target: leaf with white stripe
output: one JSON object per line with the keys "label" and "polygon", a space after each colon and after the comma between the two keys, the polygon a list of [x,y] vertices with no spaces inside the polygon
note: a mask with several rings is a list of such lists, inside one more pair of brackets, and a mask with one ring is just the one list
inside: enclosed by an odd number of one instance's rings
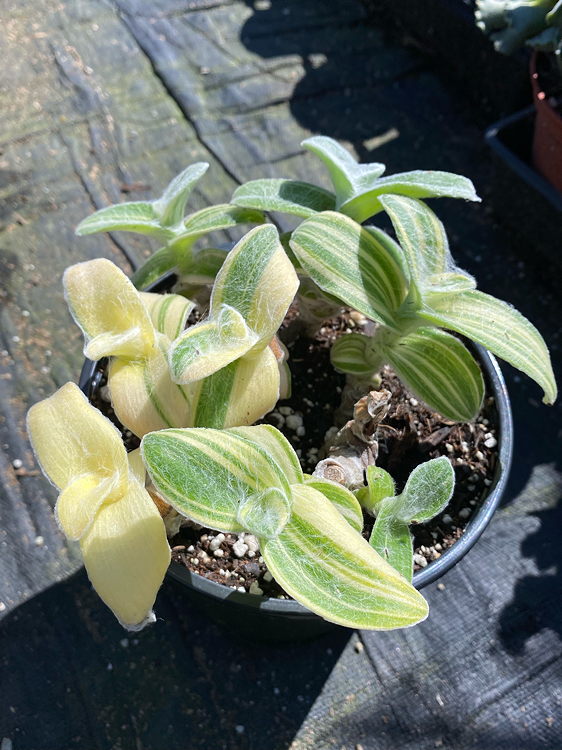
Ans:
{"label": "leaf with white stripe", "polygon": [[535,327],[520,313],[508,304],[493,297],[473,289],[456,295],[428,295],[426,307],[418,315],[436,325],[450,329],[468,337],[484,346],[492,352],[529,376],[543,388],[544,393],[543,402],[550,404],[556,400],[557,388],[548,350],[542,337]]}
{"label": "leaf with white stripe", "polygon": [[176,264],[176,254],[173,248],[169,246],[165,246],[153,253],[132,275],[131,280],[135,287],[140,290],[144,289],[155,282],[167,273],[175,268]]}
{"label": "leaf with white stripe", "polygon": [[369,363],[369,357],[368,346],[370,342],[370,338],[361,334],[351,333],[340,337],[336,340],[331,348],[330,355],[331,362],[335,369],[341,372],[352,374],[358,376],[368,376],[372,374],[375,368]]}
{"label": "leaf with white stripe", "polygon": [[296,485],[292,487],[293,507],[291,519],[281,534],[273,539],[260,539],[260,550],[268,568],[279,584],[298,601],[325,619],[348,627],[381,630],[405,627],[418,623],[427,616],[428,608],[424,599],[413,587],[376,553],[360,533],[351,527],[341,514],[322,493],[309,486]]}
{"label": "leaf with white stripe", "polygon": [[463,344],[457,338],[437,329],[429,327],[421,327],[413,333],[398,340],[396,345],[384,349],[384,355],[406,386],[424,401],[428,406],[449,419],[461,422],[469,421],[477,415],[482,403],[484,392],[484,384],[482,374],[478,364]]}
{"label": "leaf with white stripe", "polygon": [[148,434],[143,439],[141,448],[145,465],[160,496],[181,514],[207,527],[224,531],[238,532],[246,530],[239,520],[240,505],[244,506],[249,498],[274,488],[291,502],[289,483],[282,470],[268,453],[253,442],[231,432],[211,429],[186,429],[182,430],[165,430]]}
{"label": "leaf with white stripe", "polygon": [[187,201],[192,191],[197,183],[209,168],[209,164],[205,162],[198,162],[189,166],[173,179],[169,184],[160,198],[152,203],[154,208],[160,217],[163,226],[176,226],[183,218]]}
{"label": "leaf with white stripe", "polygon": [[263,224],[265,220],[263,213],[257,210],[226,204],[221,204],[214,206],[210,206],[193,213],[185,218],[181,237],[200,237],[211,232],[227,230],[242,224]]}
{"label": "leaf with white stripe", "polygon": [[228,432],[239,436],[253,443],[267,451],[284,473],[289,484],[303,483],[303,473],[297,455],[289,442],[282,433],[271,425],[255,425],[230,428]]}
{"label": "leaf with white stripe", "polygon": [[293,233],[290,244],[302,265],[316,284],[322,289],[372,319],[393,327],[395,314],[407,294],[406,280],[400,263],[382,240],[349,218],[334,212],[326,212],[305,220]]}
{"label": "leaf with white stripe", "polygon": [[385,172],[385,165],[379,163],[359,164],[349,152],[335,140],[325,136],[314,136],[302,142],[302,146],[313,153],[321,159],[328,169],[336,191],[336,209],[341,211],[341,205],[371,186]]}
{"label": "leaf with white stripe", "polygon": [[406,256],[412,276],[417,282],[423,284],[428,275],[446,272],[451,263],[448,242],[444,227],[433,211],[420,201],[400,195],[383,195],[380,199],[381,204],[391,220],[399,242]]}
{"label": "leaf with white stripe", "polygon": [[388,194],[396,194],[416,198],[449,197],[473,201],[480,201],[473,184],[468,178],[448,172],[420,170],[392,175],[375,180],[360,194],[353,196],[337,208],[360,223],[384,210],[380,197]]}
{"label": "leaf with white stripe", "polygon": [[183,296],[175,294],[158,294],[145,292],[141,292],[140,295],[142,302],[148,311],[152,322],[156,330],[165,335],[172,341],[179,336],[185,327],[189,315],[195,307],[195,303]]}
{"label": "leaf with white stripe", "polygon": [[352,527],[358,532],[362,532],[363,526],[363,517],[360,504],[352,492],[342,485],[332,481],[312,476],[306,476],[304,480],[305,485],[317,490],[323,494],[341,514]]}
{"label": "leaf with white stripe", "polygon": [[209,318],[188,330],[174,342],[170,350],[169,361],[173,379],[177,382],[185,383],[192,382],[212,374],[227,364],[257,348],[265,348],[276,333],[298,288],[298,278],[280,243],[277,231],[271,224],[250,230],[228,255],[217,277],[212,291]]}
{"label": "leaf with white stripe", "polygon": [[308,217],[318,212],[335,209],[335,198],[334,194],[315,185],[299,181],[284,179],[261,179],[248,182],[237,188],[233,195],[231,202],[236,205],[273,212],[280,212],[302,217]]}

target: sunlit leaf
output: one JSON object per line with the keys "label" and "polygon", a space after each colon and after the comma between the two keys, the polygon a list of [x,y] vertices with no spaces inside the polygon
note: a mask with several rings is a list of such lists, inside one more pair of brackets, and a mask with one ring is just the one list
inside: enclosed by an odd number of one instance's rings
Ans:
{"label": "sunlit leaf", "polygon": [[309,217],[318,211],[335,210],[335,196],[330,192],[312,184],[288,179],[258,179],[246,183],[237,188],[232,197],[232,203],[236,205],[273,212],[279,212],[304,217]]}
{"label": "sunlit leaf", "polygon": [[362,334],[351,333],[340,337],[334,342],[330,351],[330,357],[332,364],[336,370],[358,376],[367,376],[373,373],[374,367],[369,360],[369,350],[370,338]]}
{"label": "sunlit leaf", "polygon": [[183,218],[187,201],[193,189],[197,183],[209,168],[209,164],[205,162],[198,162],[189,166],[173,179],[166,188],[160,199],[153,202],[154,209],[159,216],[163,226],[173,226],[178,224]]}
{"label": "sunlit leaf", "polygon": [[352,492],[341,485],[326,479],[319,478],[314,476],[307,476],[305,479],[305,485],[314,488],[323,494],[341,514],[356,531],[361,532],[363,528],[363,517],[360,504]]}
{"label": "sunlit leaf", "polygon": [[184,330],[188,318],[196,304],[182,295],[172,294],[161,294],[142,292],[140,295],[142,302],[148,311],[153,325],[157,331],[167,336],[171,342]]}
{"label": "sunlit leaf", "polygon": [[272,487],[255,494],[247,496],[241,500],[238,510],[238,520],[245,529],[255,535],[266,538],[272,538],[279,535],[289,520],[291,512],[291,502],[285,493],[276,487]]}
{"label": "sunlit leaf", "polygon": [[166,239],[172,237],[173,233],[161,225],[159,215],[151,202],[142,202],[138,201],[116,204],[99,210],[82,221],[76,228],[76,235],[83,236],[106,231],[130,231]]}
{"label": "sunlit leaf", "polygon": [[175,268],[177,262],[176,253],[172,247],[166,246],[159,249],[142,264],[132,275],[131,280],[135,287],[140,290],[144,289],[155,282],[167,273]]}
{"label": "sunlit leaf", "polygon": [[362,507],[368,512],[375,516],[382,500],[389,497],[394,497],[395,493],[395,487],[393,479],[389,473],[380,467],[376,466],[367,466],[366,473],[367,486],[358,490],[354,493]]}

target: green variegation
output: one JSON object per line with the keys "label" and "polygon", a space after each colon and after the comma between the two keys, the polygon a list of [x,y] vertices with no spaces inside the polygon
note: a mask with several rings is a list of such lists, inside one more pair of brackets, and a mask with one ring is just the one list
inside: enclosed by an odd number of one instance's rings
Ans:
{"label": "green variegation", "polygon": [[366,477],[367,483],[365,487],[355,491],[354,493],[362,508],[372,515],[376,515],[377,510],[382,500],[395,495],[395,486],[394,481],[389,473],[380,467],[372,465],[367,467],[366,472]]}
{"label": "green variegation", "polygon": [[[412,537],[409,530],[409,525],[414,522],[425,522],[437,515],[445,508],[452,496],[455,480],[453,469],[447,457],[440,457],[419,465],[411,473],[401,494],[395,496],[386,494],[390,488],[388,476],[375,477],[372,473],[368,478],[370,499],[379,496],[375,504],[376,520],[369,541],[372,547],[399,572],[408,580],[412,580],[413,570],[413,560]],[[371,481],[375,485],[371,490]]]}
{"label": "green variegation", "polygon": [[298,288],[298,278],[282,247],[276,229],[271,225],[252,229],[228,255],[216,279],[211,296],[209,318],[190,328],[175,341],[171,348],[169,360],[172,376],[177,383],[194,382],[208,376],[245,355],[254,356],[265,349],[277,331]]}
{"label": "green variegation", "polygon": [[153,325],[157,331],[165,335],[171,341],[178,337],[185,327],[189,316],[196,304],[182,295],[172,294],[160,294],[141,292],[140,299],[148,311]]}
{"label": "green variegation", "polygon": [[388,629],[412,625],[426,617],[427,605],[419,593],[376,553],[359,532],[361,514],[358,503],[351,493],[329,482],[305,479],[297,467],[298,459],[284,437],[274,428],[259,426],[220,431],[209,429],[166,430],[145,435],[141,447],[144,463],[160,496],[182,514],[210,528],[236,532],[246,530],[258,535],[261,553],[270,571],[289,594],[326,619],[350,627]]}
{"label": "green variegation", "polygon": [[339,371],[359,377],[366,377],[372,374],[376,368],[379,358],[377,357],[370,358],[371,352],[369,346],[370,338],[362,334],[351,333],[335,340],[330,353],[332,365]]}
{"label": "green variegation", "polygon": [[419,314],[422,319],[466,336],[479,343],[533,379],[543,388],[544,394],[543,402],[550,404],[556,400],[557,388],[548,350],[542,337],[534,326],[520,313],[508,304],[477,290],[470,290],[454,295],[434,294],[428,295],[424,307]]}
{"label": "green variegation", "polygon": [[82,221],[76,229],[76,235],[84,236],[107,231],[128,231],[153,236],[165,240],[173,237],[173,232],[162,224],[158,213],[151,202],[128,202],[114,205],[101,209]]}
{"label": "green variegation", "polygon": [[334,194],[312,184],[293,180],[275,179],[262,179],[251,181],[237,188],[233,195],[231,202],[238,206],[272,212],[280,212],[302,217],[308,217],[317,212],[335,209],[335,198]]}

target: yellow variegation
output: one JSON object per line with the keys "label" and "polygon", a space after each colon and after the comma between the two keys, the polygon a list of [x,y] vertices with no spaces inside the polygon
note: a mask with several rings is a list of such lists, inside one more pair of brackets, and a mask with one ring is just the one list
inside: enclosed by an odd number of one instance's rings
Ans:
{"label": "yellow variegation", "polygon": [[129,461],[119,432],[112,423],[90,404],[75,384],[67,383],[52,396],[34,405],[28,413],[28,433],[38,461],[44,473],[60,491],[55,510],[61,529],[68,538],[79,541],[88,576],[100,596],[126,628],[135,630],[153,620],[152,606],[170,560],[170,551],[167,543],[164,524],[157,509],[144,486],[144,470],[137,451],[133,452]]}
{"label": "yellow variegation", "polygon": [[113,407],[121,423],[139,437],[150,431],[172,426],[186,426],[189,422],[190,394],[171,380],[166,358],[171,338],[181,332],[193,307],[192,302],[178,295],[158,295],[138,292],[122,271],[108,259],[98,259],[71,266],[64,274],[65,295],[72,314],[85,336],[84,354],[94,360],[107,356],[111,357],[108,372],[108,385]]}
{"label": "yellow variegation", "polygon": [[258,536],[261,552],[271,572],[288,593],[325,619],[350,627],[389,629],[416,624],[427,616],[427,605],[422,596],[375,551],[361,535],[362,517],[359,503],[350,492],[329,482],[304,477],[295,452],[281,433],[271,426],[262,425],[225,430],[207,429],[166,430],[145,435],[141,445],[144,462],[158,493],[179,512],[205,526],[231,532],[250,531]]}

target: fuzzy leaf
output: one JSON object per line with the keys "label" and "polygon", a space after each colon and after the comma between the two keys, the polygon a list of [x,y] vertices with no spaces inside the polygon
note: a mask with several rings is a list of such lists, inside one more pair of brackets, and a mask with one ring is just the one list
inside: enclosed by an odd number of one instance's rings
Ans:
{"label": "fuzzy leaf", "polygon": [[214,206],[209,206],[188,216],[185,221],[182,236],[199,237],[211,232],[230,229],[242,224],[262,224],[265,220],[263,213],[259,211],[227,204],[222,204]]}
{"label": "fuzzy leaf", "polygon": [[338,209],[358,222],[362,222],[382,211],[383,207],[380,196],[390,194],[396,194],[416,198],[446,197],[459,198],[472,201],[481,201],[476,193],[472,182],[467,178],[453,173],[436,171],[424,171],[420,170],[388,176],[376,180],[370,188],[340,205]]}
{"label": "fuzzy leaf", "polygon": [[451,264],[448,242],[444,227],[433,211],[420,201],[400,195],[382,195],[380,199],[383,208],[391,220],[399,242],[406,256],[412,277],[419,283],[423,284],[428,275],[445,273]]}
{"label": "fuzzy leaf", "polygon": [[189,316],[196,304],[182,295],[172,294],[159,294],[143,292],[140,294],[141,300],[148,311],[153,325],[157,331],[167,336],[170,341],[172,341],[179,336],[184,329]]}
{"label": "fuzzy leaf", "polygon": [[361,532],[363,528],[363,517],[360,504],[352,492],[345,487],[337,483],[332,481],[311,476],[307,476],[304,481],[305,485],[317,490],[323,494],[341,514],[346,520],[356,531]]}
{"label": "fuzzy leaf", "polygon": [[368,466],[366,472],[367,486],[356,491],[355,494],[361,506],[372,515],[376,515],[379,506],[383,499],[395,496],[395,487],[394,482],[390,474],[380,467],[376,466]]}
{"label": "fuzzy leaf", "polygon": [[377,553],[407,580],[411,582],[413,575],[413,551],[412,538],[408,524],[396,518],[393,512],[393,499],[384,499],[378,509],[376,521],[370,536],[369,543]]}
{"label": "fuzzy leaf", "polygon": [[421,327],[414,332],[402,338],[393,346],[384,349],[383,357],[394,368],[404,384],[433,409],[449,419],[461,422],[465,422],[475,418],[481,407],[484,394],[484,383],[479,365],[463,344],[457,338],[437,329],[429,327]]}
{"label": "fuzzy leaf", "polygon": [[181,279],[184,284],[196,286],[213,284],[228,254],[228,251],[215,248],[205,248],[196,254],[191,258],[190,262],[182,265]]}
{"label": "fuzzy leaf", "polygon": [[209,168],[209,164],[205,162],[199,162],[189,166],[173,179],[166,188],[160,199],[153,202],[154,209],[160,217],[162,225],[171,227],[177,225],[183,218],[187,201],[193,189],[197,183]]}
{"label": "fuzzy leaf", "polygon": [[167,273],[175,268],[177,261],[175,250],[172,247],[166,246],[159,249],[142,264],[132,275],[131,280],[135,287],[140,290],[144,289],[155,282]]}
{"label": "fuzzy leaf", "polygon": [[260,549],[268,568],[279,584],[298,601],[327,620],[349,627],[379,630],[410,626],[427,617],[427,604],[421,595],[375,552],[359,533],[355,531],[326,497],[313,487],[294,485],[293,490],[293,509],[291,519],[281,534],[273,539],[260,539]]}
{"label": "fuzzy leaf", "polygon": [[159,494],[180,513],[210,528],[233,532],[246,530],[238,519],[239,506],[250,497],[275,487],[286,497],[290,497],[289,485],[282,470],[264,449],[236,434],[225,431],[209,429],[189,429],[185,430],[167,430],[151,433],[144,437],[141,448],[145,465]]}
{"label": "fuzzy leaf", "polygon": [[403,491],[395,500],[393,507],[393,512],[396,518],[407,523],[428,521],[443,511],[452,497],[455,481],[455,474],[450,462],[447,457],[443,456],[420,464],[411,472]]}
{"label": "fuzzy leaf", "polygon": [[302,483],[304,479],[302,469],[297,456],[291,445],[281,432],[270,425],[262,425],[237,427],[228,429],[229,433],[239,436],[253,443],[259,448],[264,449],[280,468],[285,475],[289,484],[297,484]]}
{"label": "fuzzy leaf", "polygon": [[198,389],[193,409],[193,416],[188,424],[197,427],[225,428],[252,424],[274,408],[279,398],[280,386],[280,375],[277,360],[270,348],[266,348],[260,351],[254,351],[230,364],[191,387]]}
{"label": "fuzzy leaf", "polygon": [[280,490],[276,488],[269,488],[253,495],[249,495],[241,501],[238,510],[238,520],[245,529],[255,535],[266,538],[273,538],[279,535],[289,520],[291,512],[291,505],[287,496]]}
{"label": "fuzzy leaf", "polygon": [[106,231],[130,231],[166,239],[172,237],[173,233],[161,225],[159,215],[151,202],[127,202],[109,206],[99,210],[82,221],[76,228],[77,236],[83,236]]}
{"label": "fuzzy leaf", "polygon": [[365,164],[359,164],[349,152],[335,140],[324,136],[316,136],[301,142],[302,146],[313,153],[321,159],[328,169],[336,191],[336,209],[341,211],[341,206],[358,194],[363,193],[366,189],[370,188],[385,171],[385,166],[379,163]]}
{"label": "fuzzy leaf", "polygon": [[80,547],[88,576],[100,597],[114,613],[124,627],[133,630],[138,630],[155,619],[152,607],[170,561],[170,550],[167,540],[164,524],[154,503],[142,485],[132,478],[128,490],[119,501],[102,506],[89,530],[80,540]]}
{"label": "fuzzy leaf", "polygon": [[522,315],[510,305],[491,296],[473,289],[456,295],[428,295],[426,307],[418,315],[436,325],[453,330],[474,340],[536,381],[544,390],[544,403],[553,403],[557,395],[557,388],[548,350],[542,337],[534,326]]}
{"label": "fuzzy leaf", "polygon": [[122,358],[113,358],[110,362],[108,372],[108,385],[113,408],[120,422],[140,438],[148,432],[169,427],[182,427],[188,424],[191,417],[191,405],[193,397],[189,390],[175,383],[171,380],[166,357],[167,342],[160,340],[161,347],[154,347],[148,356],[140,360],[130,360]]}
{"label": "fuzzy leaf", "polygon": [[111,261],[104,259],[96,259],[73,265],[66,269],[63,279],[66,300],[73,318],[84,334],[85,340],[84,353],[89,359],[96,360],[108,355],[131,357],[144,356],[155,344],[155,333],[148,312],[142,303],[139,294],[124,273]]}
{"label": "fuzzy leaf", "polygon": [[384,242],[349,218],[333,212],[326,212],[305,220],[293,233],[290,244],[302,265],[316,284],[321,288],[372,319],[392,327],[395,313],[406,296],[406,281],[400,264]]}
{"label": "fuzzy leaf", "polygon": [[[33,449],[43,472],[60,491],[61,506],[56,508],[58,518],[64,532],[72,539],[79,538],[91,523],[99,506],[110,497],[117,498],[126,490],[129,473],[125,449],[119,432],[114,425],[87,401],[86,397],[74,383],[67,383],[51,396],[31,407],[27,417],[27,429]],[[75,502],[81,498],[81,507],[77,508]]]}
{"label": "fuzzy leaf", "polygon": [[468,291],[476,288],[476,282],[473,277],[463,272],[455,271],[433,274],[428,277],[428,290],[432,293],[456,293],[464,291]]}
{"label": "fuzzy leaf", "polygon": [[302,217],[309,217],[318,211],[335,210],[335,196],[328,191],[309,183],[285,179],[261,179],[251,181],[240,186],[234,193],[232,199],[233,204],[240,206],[274,212],[280,212]]}

